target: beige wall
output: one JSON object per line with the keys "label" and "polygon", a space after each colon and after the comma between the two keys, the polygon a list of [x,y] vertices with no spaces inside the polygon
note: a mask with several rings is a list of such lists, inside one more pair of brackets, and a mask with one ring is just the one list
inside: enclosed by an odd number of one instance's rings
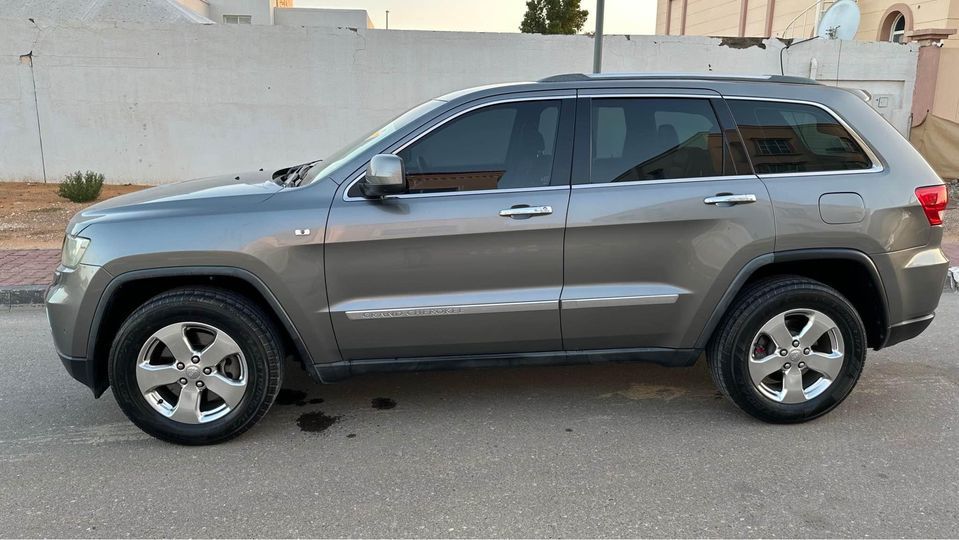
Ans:
{"label": "beige wall", "polygon": [[740,13],[740,0],[685,0],[687,4],[686,13],[687,17],[685,28],[687,35],[738,36],[738,32]]}
{"label": "beige wall", "polygon": [[[687,14],[686,35],[739,36],[739,21],[743,1],[747,1],[747,15],[744,35],[748,37],[765,37],[767,9],[767,1],[775,1],[772,29],[772,37],[798,37],[811,36],[815,22],[815,8],[811,9],[795,23],[788,35],[783,36],[786,26],[807,9],[814,5],[816,0],[672,0],[670,35],[679,35],[682,6],[685,1]],[[959,28],[959,0],[910,0],[902,3],[910,7],[914,29],[927,28]],[[862,15],[857,40],[876,40],[883,16],[889,7],[900,2],[893,0],[858,0]],[[657,33],[666,34],[667,0],[658,0]],[[806,22],[804,33],[800,31],[804,18]]]}
{"label": "beige wall", "polygon": [[932,110],[933,114],[959,123],[959,47],[944,47],[941,52],[938,80]]}

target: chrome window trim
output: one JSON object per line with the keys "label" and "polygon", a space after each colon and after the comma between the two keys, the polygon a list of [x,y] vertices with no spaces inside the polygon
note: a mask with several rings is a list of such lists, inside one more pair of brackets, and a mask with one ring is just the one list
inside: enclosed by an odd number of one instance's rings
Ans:
{"label": "chrome window trim", "polygon": [[[569,99],[576,99],[575,90],[567,90],[575,93],[553,96],[517,97],[488,101],[469,107],[450,116],[431,126],[414,138],[389,153],[395,155],[435,130],[449,122],[465,114],[485,107],[509,103],[532,101],[549,101]],[[569,189],[569,185],[562,186],[541,186],[526,188],[513,188],[500,190],[496,189],[490,190],[473,190],[419,194],[407,194],[395,195],[387,198],[414,198],[484,193],[503,193],[553,189]],[[364,197],[349,197],[348,194],[355,185],[365,177],[365,171],[361,170],[348,184],[343,193],[343,200],[347,202],[354,201],[367,201],[371,200]]]}
{"label": "chrome window trim", "polygon": [[643,185],[697,182],[727,180],[755,180],[757,175],[730,175],[726,176],[716,176],[664,179],[644,180],[620,182],[609,182],[595,183],[573,184],[572,189],[581,189],[607,187]]}
{"label": "chrome window trim", "polygon": [[[423,198],[440,197],[462,195],[472,195],[502,193],[512,193],[542,191],[547,191],[570,190],[570,185],[564,185],[560,186],[545,186],[525,188],[492,189],[486,190],[478,190],[456,191],[430,193],[390,195],[383,198],[387,200],[398,199]],[[374,200],[363,197],[349,197],[345,194],[352,188],[352,185],[344,192],[343,201],[367,201]],[[361,175],[353,182],[356,183],[366,175]]]}
{"label": "chrome window trim", "polygon": [[760,179],[805,176],[823,176],[853,174],[866,174],[883,172],[885,168],[874,149],[868,144],[862,136],[830,107],[821,103],[806,100],[749,96],[722,96],[727,100],[750,101],[760,101],[772,103],[786,103],[806,105],[820,108],[828,114],[847,131],[860,146],[873,165],[866,169],[838,170],[778,173],[756,174]]}
{"label": "chrome window trim", "polygon": [[343,312],[349,320],[380,320],[397,318],[443,316],[539,311],[558,309],[559,305],[559,300],[545,300],[541,301],[506,302],[496,303],[470,304],[437,305],[433,306],[391,308],[360,310],[348,310]]}

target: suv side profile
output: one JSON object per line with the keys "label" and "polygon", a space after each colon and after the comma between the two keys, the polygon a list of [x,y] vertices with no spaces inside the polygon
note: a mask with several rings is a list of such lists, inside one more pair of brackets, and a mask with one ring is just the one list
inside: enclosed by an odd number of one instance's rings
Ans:
{"label": "suv side profile", "polygon": [[319,383],[375,371],[608,361],[647,361],[674,366],[690,366],[704,354],[717,388],[746,412],[768,422],[804,422],[832,410],[850,393],[862,371],[867,349],[887,347],[920,334],[933,320],[949,263],[940,248],[947,195],[944,184],[906,140],[855,92],[792,77],[736,77],[705,75],[572,75],[460,91],[422,104],[326,160],[274,171],[189,181],[117,197],[80,212],[69,223],[61,263],[45,299],[56,348],[68,372],[99,396],[110,386],[120,406],[133,423],[157,438],[184,444],[213,444],[237,436],[266,414],[282,384],[285,359],[292,356]]}

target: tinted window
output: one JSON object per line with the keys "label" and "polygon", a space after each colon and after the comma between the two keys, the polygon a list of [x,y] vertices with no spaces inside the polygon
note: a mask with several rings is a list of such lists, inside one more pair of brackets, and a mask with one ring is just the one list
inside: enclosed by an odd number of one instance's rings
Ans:
{"label": "tinted window", "polygon": [[850,134],[831,114],[816,106],[801,104],[744,100],[728,100],[757,174],[832,171],[870,168],[872,163],[862,148]]}
{"label": "tinted window", "polygon": [[590,182],[597,183],[716,176],[723,174],[725,147],[719,123],[708,100],[683,98],[593,98],[591,104],[592,155]]}
{"label": "tinted window", "polygon": [[419,193],[537,187],[550,185],[560,110],[560,101],[527,101],[489,106],[463,115],[446,123],[398,153],[405,161],[410,193]]}

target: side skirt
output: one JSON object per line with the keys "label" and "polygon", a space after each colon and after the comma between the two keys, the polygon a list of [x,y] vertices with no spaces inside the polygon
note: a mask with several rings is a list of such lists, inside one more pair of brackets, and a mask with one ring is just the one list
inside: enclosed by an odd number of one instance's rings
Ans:
{"label": "side skirt", "polygon": [[703,352],[703,349],[632,348],[628,349],[613,349],[520,353],[401,358],[369,359],[336,362],[325,364],[314,364],[313,367],[323,382],[333,382],[357,375],[369,373],[448,370],[506,367],[535,366],[549,366],[608,363],[647,362],[669,367],[687,367],[693,365]]}

